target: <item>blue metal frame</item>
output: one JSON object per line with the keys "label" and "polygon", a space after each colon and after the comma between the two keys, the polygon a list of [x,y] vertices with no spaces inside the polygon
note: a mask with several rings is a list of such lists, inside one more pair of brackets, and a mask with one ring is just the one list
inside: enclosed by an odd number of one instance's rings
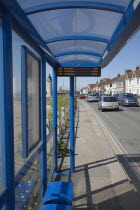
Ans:
{"label": "blue metal frame", "polygon": [[57,171],[57,73],[55,69],[53,69],[53,95],[52,99],[53,107],[53,127],[55,130],[54,139],[54,143],[55,157],[55,161],[54,159],[55,163],[55,171]]}
{"label": "blue metal frame", "polygon": [[27,158],[28,156],[28,107],[27,109],[28,104],[27,87],[27,55],[26,48],[24,45],[21,50],[21,88],[22,94],[21,92],[22,98],[22,105],[21,103],[22,107],[22,154],[23,158]]}
{"label": "blue metal frame", "polygon": [[107,39],[97,37],[89,36],[63,36],[61,37],[53,38],[46,40],[45,39],[46,44],[52,43],[55,42],[63,41],[68,40],[85,40],[96,41],[105,43],[109,43],[109,40]]}
{"label": "blue metal frame", "polygon": [[0,208],[1,210],[3,206],[7,203],[8,197],[8,192],[7,188],[1,192],[0,197]]}
{"label": "blue metal frame", "polygon": [[[29,150],[28,145],[28,98],[27,81],[28,80],[27,73],[28,69],[27,64],[27,54],[29,54],[35,58],[39,63],[39,88],[41,89],[40,85],[41,83],[40,77],[41,73],[41,68],[40,66],[41,62],[40,58],[39,58],[30,50],[25,46],[22,46],[22,71],[21,69],[22,75],[21,79],[22,78],[21,82],[22,90],[21,88],[22,94],[22,152],[23,158],[27,158],[31,151],[37,146],[41,139],[41,126],[40,127],[40,138],[36,144],[31,148]],[[41,115],[41,109],[40,107],[41,103],[39,106],[39,112]],[[41,91],[39,91],[40,95],[39,94],[39,98],[41,98]],[[41,118],[40,120],[40,124],[38,125],[41,125]]]}
{"label": "blue metal frame", "polygon": [[69,55],[75,55],[79,54],[84,55],[89,55],[94,56],[101,57],[101,54],[92,52],[76,51],[71,51],[73,52],[69,51],[71,52],[66,52],[55,54],[56,58],[57,57]]}
{"label": "blue metal frame", "polygon": [[99,65],[99,63],[96,63],[84,60],[85,61],[79,60],[74,61],[76,60],[74,60],[70,60],[72,61],[68,61],[62,62],[60,63],[62,67],[76,67],[79,63],[81,67],[98,67]]}
{"label": "blue metal frame", "polygon": [[[0,110],[0,123],[1,121],[0,128],[0,149],[1,155],[3,150],[4,152],[5,150],[5,145],[4,141],[1,140],[4,139],[4,135],[5,136],[3,127],[4,123],[4,92],[3,94],[4,81],[3,83],[4,72],[2,71],[3,67],[3,47],[1,47],[0,52],[0,81],[0,105],[1,109]],[[1,166],[1,176],[2,174],[1,180],[2,184],[2,188],[4,188],[6,184],[5,179],[6,174],[5,171],[5,157],[6,156],[2,155],[1,156],[0,158],[1,158],[0,162]],[[3,46],[3,38],[2,21],[2,17],[0,17],[0,38],[1,46]],[[1,192],[1,188],[0,190]]]}
{"label": "blue metal frame", "polygon": [[3,65],[4,63],[3,73],[4,77],[3,78],[4,83],[3,86],[3,90],[4,110],[3,109],[4,115],[4,126],[3,124],[4,130],[4,136],[3,141],[5,144],[5,148],[4,152],[5,158],[5,170],[6,174],[5,178],[6,186],[8,190],[8,199],[6,204],[7,210],[15,209],[15,196],[14,175],[14,133],[13,112],[13,81],[12,52],[12,17],[9,13],[5,13],[3,16],[2,22],[3,28]]}
{"label": "blue metal frame", "polygon": [[72,174],[75,170],[75,131],[74,128],[75,130],[74,126],[75,128],[74,115],[74,77],[70,77],[70,170]]}
{"label": "blue metal frame", "polygon": [[47,164],[46,157],[47,150],[46,143],[46,61],[45,57],[42,58],[42,61],[41,65],[42,63],[41,80],[41,133],[43,145],[42,159],[41,163],[42,161],[42,175],[43,191],[43,196],[46,190],[47,184],[47,167],[46,162]]}
{"label": "blue metal frame", "polygon": [[32,14],[41,12],[46,11],[54,10],[58,9],[62,9],[77,8],[95,9],[109,11],[119,13],[124,13],[125,11],[125,7],[121,6],[119,6],[111,4],[97,2],[81,1],[66,1],[68,2],[63,1],[65,2],[52,3],[44,4],[31,7],[24,10],[27,15],[31,15]]}

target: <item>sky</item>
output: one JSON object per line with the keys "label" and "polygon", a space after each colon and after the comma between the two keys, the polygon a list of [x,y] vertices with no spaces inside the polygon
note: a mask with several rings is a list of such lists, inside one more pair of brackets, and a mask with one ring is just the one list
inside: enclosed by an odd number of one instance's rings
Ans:
{"label": "sky", "polygon": [[[98,77],[98,81],[102,78],[111,78],[115,77],[118,73],[123,74],[126,69],[130,69],[135,70],[135,67],[139,65],[140,65],[140,31],[138,31],[126,45],[116,56],[109,65],[101,70],[101,77]],[[77,90],[81,89],[81,88],[85,87],[89,84],[91,84],[96,83],[97,79],[96,77],[84,77],[86,78],[81,77],[77,77]],[[59,90],[60,86],[65,89],[69,89],[69,78],[64,78],[64,77],[62,78],[58,78],[58,88]],[[47,76],[50,72],[52,76],[52,69],[47,63]]]}

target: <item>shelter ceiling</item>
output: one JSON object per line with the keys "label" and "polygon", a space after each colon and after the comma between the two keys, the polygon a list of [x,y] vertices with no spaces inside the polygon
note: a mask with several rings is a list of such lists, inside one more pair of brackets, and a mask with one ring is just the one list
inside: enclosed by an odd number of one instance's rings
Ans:
{"label": "shelter ceiling", "polygon": [[97,0],[87,0],[89,1],[81,0],[72,0],[68,1],[60,0],[17,0],[23,10],[44,41],[45,41],[47,46],[51,51],[61,65],[66,66],[77,66],[78,64],[84,66],[101,66],[109,52],[112,50],[114,44],[119,38],[123,30],[133,15],[136,9],[139,4],[139,0]]}

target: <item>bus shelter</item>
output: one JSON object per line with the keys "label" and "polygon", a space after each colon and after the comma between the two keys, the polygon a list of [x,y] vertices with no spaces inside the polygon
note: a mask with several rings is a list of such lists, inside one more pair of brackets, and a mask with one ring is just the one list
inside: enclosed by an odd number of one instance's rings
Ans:
{"label": "bus shelter", "polygon": [[[28,205],[30,209],[38,209],[50,178],[53,172],[57,170],[57,76],[70,76],[70,171],[74,173],[75,161],[74,117],[74,77],[79,76],[95,76],[100,75],[100,70],[108,65],[116,55],[134,34],[139,29],[140,23],[140,0],[98,0],[98,2],[94,0],[73,0],[69,1],[59,0],[0,0],[0,86],[0,155],[0,208],[12,209],[26,209]],[[46,133],[46,62],[52,66],[53,70],[53,128],[50,133]]]}

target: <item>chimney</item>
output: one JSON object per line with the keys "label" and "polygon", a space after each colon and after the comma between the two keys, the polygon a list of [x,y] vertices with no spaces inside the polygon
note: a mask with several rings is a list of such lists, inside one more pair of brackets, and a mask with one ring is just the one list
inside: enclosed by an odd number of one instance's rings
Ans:
{"label": "chimney", "polygon": [[140,66],[137,66],[136,69],[136,71],[139,71],[140,70]]}
{"label": "chimney", "polygon": [[126,74],[127,74],[133,71],[131,70],[127,70],[126,68],[125,73]]}
{"label": "chimney", "polygon": [[119,72],[117,75],[117,79],[118,78],[121,76]]}

